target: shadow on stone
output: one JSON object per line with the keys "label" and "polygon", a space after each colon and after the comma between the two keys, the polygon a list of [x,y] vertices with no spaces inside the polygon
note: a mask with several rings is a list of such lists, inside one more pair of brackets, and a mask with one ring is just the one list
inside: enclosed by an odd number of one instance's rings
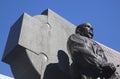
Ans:
{"label": "shadow on stone", "polygon": [[48,65],[47,66],[44,74],[44,78],[42,79],[70,79],[70,72],[69,74],[70,70],[69,61],[68,55],[62,50],[59,50],[57,55],[58,59],[58,63],[52,63]]}

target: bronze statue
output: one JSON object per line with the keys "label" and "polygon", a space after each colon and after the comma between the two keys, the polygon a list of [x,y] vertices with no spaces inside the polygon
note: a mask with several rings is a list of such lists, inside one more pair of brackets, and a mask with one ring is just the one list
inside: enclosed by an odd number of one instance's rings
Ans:
{"label": "bronze statue", "polygon": [[[93,38],[93,29],[91,25],[92,24],[86,23],[84,23],[80,25],[76,28],[76,30],[75,34],[73,34],[69,37],[68,41],[67,46],[69,53],[71,56],[73,62],[71,66],[72,71],[73,79],[108,79],[113,75],[116,70],[115,66],[111,63],[108,63],[107,59],[104,53],[104,51],[99,44],[95,42],[92,38]],[[116,79],[118,79],[117,77]]]}

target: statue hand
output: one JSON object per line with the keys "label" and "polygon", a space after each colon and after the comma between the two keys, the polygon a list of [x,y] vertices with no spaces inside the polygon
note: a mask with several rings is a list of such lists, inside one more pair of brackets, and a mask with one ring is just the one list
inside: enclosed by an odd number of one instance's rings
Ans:
{"label": "statue hand", "polygon": [[109,69],[114,72],[116,71],[116,68],[113,63],[108,63],[103,67]]}
{"label": "statue hand", "polygon": [[[108,78],[110,78],[115,71],[116,71],[116,68],[113,63],[108,63],[103,66],[102,65],[103,70],[102,73],[103,77]],[[108,72],[109,72],[109,73],[108,74]]]}

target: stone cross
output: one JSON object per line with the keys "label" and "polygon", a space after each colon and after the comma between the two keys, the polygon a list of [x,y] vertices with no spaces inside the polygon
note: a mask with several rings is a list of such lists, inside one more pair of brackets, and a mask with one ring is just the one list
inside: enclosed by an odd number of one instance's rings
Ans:
{"label": "stone cross", "polygon": [[[72,62],[67,50],[67,45],[66,47],[68,37],[72,34],[74,33],[75,29],[75,25],[74,25],[54,12],[52,10],[48,9],[47,9],[39,15],[33,16],[31,16],[26,13],[25,13],[21,16],[20,17],[11,28],[10,31],[2,60],[4,62],[10,65],[12,72],[15,78],[16,79],[70,79],[70,69],[69,67]],[[100,44],[106,53],[105,54],[108,60],[109,61],[115,64],[115,66],[118,66],[119,66],[120,62],[120,53],[108,47],[101,44]],[[117,67],[117,71],[119,75],[120,73],[120,68],[118,67]]]}

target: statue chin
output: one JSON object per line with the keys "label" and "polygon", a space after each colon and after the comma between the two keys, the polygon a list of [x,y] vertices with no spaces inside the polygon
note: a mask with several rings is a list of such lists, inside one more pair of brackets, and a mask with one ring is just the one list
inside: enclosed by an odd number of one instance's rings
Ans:
{"label": "statue chin", "polygon": [[92,39],[93,37],[93,35],[89,34],[84,35],[85,37],[90,38]]}

